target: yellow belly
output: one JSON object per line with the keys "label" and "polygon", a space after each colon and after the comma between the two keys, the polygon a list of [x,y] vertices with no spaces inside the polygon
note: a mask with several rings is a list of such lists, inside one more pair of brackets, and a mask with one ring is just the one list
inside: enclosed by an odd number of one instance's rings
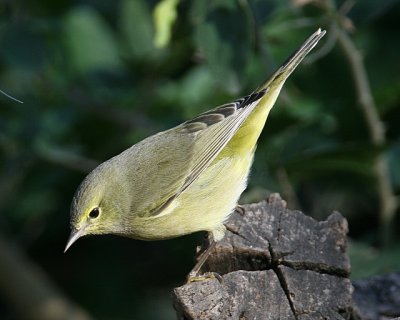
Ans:
{"label": "yellow belly", "polygon": [[223,223],[233,211],[241,194],[246,187],[248,174],[253,160],[253,152],[248,152],[244,155],[229,157],[217,158],[185,192],[180,195],[164,212],[157,216],[143,219],[141,219],[141,223],[142,227],[138,238],[145,240],[165,239],[179,236],[199,231],[208,231],[213,232],[214,236],[219,235],[218,230],[222,228]]}

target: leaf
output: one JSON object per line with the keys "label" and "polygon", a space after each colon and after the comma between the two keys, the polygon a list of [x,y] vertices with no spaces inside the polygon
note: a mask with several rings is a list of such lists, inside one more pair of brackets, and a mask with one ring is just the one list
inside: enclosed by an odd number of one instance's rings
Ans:
{"label": "leaf", "polygon": [[77,8],[68,13],[65,20],[65,27],[66,45],[70,53],[72,64],[78,71],[83,73],[100,70],[108,70],[112,71],[121,67],[121,63],[116,42],[113,34],[109,27],[98,13],[92,9],[88,8]]}
{"label": "leaf", "polygon": [[159,98],[164,102],[175,107],[179,108],[179,112],[185,120],[189,119],[209,109],[213,106],[211,102],[215,97],[215,93],[213,90],[216,86],[214,78],[210,71],[210,69],[203,65],[201,65],[191,69],[179,82],[171,81],[163,85],[158,91]]}
{"label": "leaf", "polygon": [[129,51],[133,58],[142,58],[152,53],[153,49],[153,27],[151,14],[146,2],[137,0],[135,1],[125,0],[121,2],[120,13],[120,28]]}
{"label": "leaf", "polygon": [[13,218],[26,222],[28,218],[42,218],[52,213],[53,208],[56,207],[57,201],[57,197],[54,190],[50,188],[46,189],[42,188],[39,190],[29,190],[30,192],[25,194],[24,199],[19,206],[18,210],[15,211]]}
{"label": "leaf", "polygon": [[290,173],[299,177],[323,176],[329,174],[337,172],[346,172],[366,177],[370,176],[375,157],[383,151],[383,147],[377,147],[370,145],[363,145],[359,144],[358,146],[335,147],[330,150],[319,150],[304,152],[302,154],[287,161],[285,167]]}
{"label": "leaf", "polygon": [[232,59],[234,49],[229,46],[224,40],[220,38],[214,25],[210,23],[204,23],[198,27],[196,35],[198,45],[201,49],[206,59],[211,71],[221,84],[228,92],[235,93],[239,91],[239,81],[237,76],[234,71],[230,68],[229,63]]}
{"label": "leaf", "polygon": [[153,18],[155,27],[154,44],[156,48],[162,48],[168,45],[171,37],[171,33],[172,27],[178,15],[177,12],[177,7],[179,3],[179,0],[163,0],[158,3],[153,12]]}
{"label": "leaf", "polygon": [[364,243],[360,242],[351,241],[349,247],[349,255],[352,267],[351,278],[353,279],[360,279],[370,277],[373,275],[391,272],[399,269],[398,268],[400,257],[400,246],[397,244],[387,248],[379,250]]}
{"label": "leaf", "polygon": [[198,24],[195,33],[196,43],[201,53],[204,57],[212,73],[221,86],[228,92],[232,94],[238,94],[242,83],[241,79],[251,54],[251,47],[253,39],[253,35],[251,32],[250,23],[245,13],[228,1],[229,5],[219,3],[219,7],[206,16],[206,21]]}
{"label": "leaf", "polygon": [[192,69],[182,80],[180,85],[179,96],[180,103],[183,109],[183,113],[185,118],[189,118],[193,117],[198,114],[205,111],[207,108],[206,104],[210,100],[214,93],[212,88],[215,88],[215,82],[212,75],[209,70],[203,66],[199,66],[199,67]]}

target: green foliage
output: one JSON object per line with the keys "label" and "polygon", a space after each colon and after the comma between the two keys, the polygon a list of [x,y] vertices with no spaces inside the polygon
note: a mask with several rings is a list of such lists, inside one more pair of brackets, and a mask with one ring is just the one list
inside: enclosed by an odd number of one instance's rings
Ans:
{"label": "green foliage", "polygon": [[352,273],[351,275],[352,279],[363,279],[377,274],[381,274],[398,271],[398,264],[400,260],[400,248],[399,244],[387,248],[383,250],[379,250],[364,243],[360,242],[351,242],[349,246],[349,255],[352,266]]}
{"label": "green foliage", "polygon": [[141,1],[123,0],[120,6],[120,16],[119,23],[121,32],[124,37],[123,39],[124,43],[128,49],[129,55],[131,55],[133,59],[144,59],[147,55],[151,55],[153,48],[153,27],[150,9],[145,2]]}
{"label": "green foliage", "polygon": [[100,15],[91,8],[83,8],[79,7],[72,10],[66,15],[64,27],[65,31],[66,46],[71,60],[72,65],[78,72],[85,73],[101,70],[118,70],[121,66],[119,57],[117,44],[111,30]]}
{"label": "green foliage", "polygon": [[173,24],[177,18],[178,15],[177,10],[177,5],[179,4],[179,0],[163,0],[158,3],[153,12],[154,26],[155,24],[156,31],[154,39],[154,44],[156,48],[162,48],[166,46],[169,42],[171,37],[172,29]]}
{"label": "green foliage", "polygon": [[[283,193],[283,197],[289,197],[288,185],[293,189],[296,207],[320,219],[337,209],[349,219],[353,273],[357,277],[399,269],[398,247],[399,221],[394,219],[393,226],[397,233],[392,245],[386,251],[374,246],[378,239],[378,216],[377,183],[374,177],[374,160],[379,153],[387,155],[390,178],[396,194],[400,193],[400,79],[398,18],[400,14],[400,2],[396,0],[357,2],[348,15],[356,29],[350,35],[362,53],[379,113],[386,128],[387,142],[381,147],[372,146],[364,116],[358,106],[354,82],[347,61],[330,28],[332,17],[314,4],[295,6],[298,1],[258,0],[245,1],[225,0],[212,1],[194,0],[46,1],[10,1],[0,4],[0,89],[25,102],[20,104],[0,94],[0,232],[7,234],[22,245],[67,293],[99,319],[162,318],[145,310],[154,303],[164,308],[169,288],[181,282],[191,265],[195,236],[161,243],[146,244],[124,239],[97,238],[83,241],[66,256],[61,256],[68,232],[69,207],[74,191],[86,172],[97,163],[111,157],[148,135],[170,127],[208,109],[249,93],[267,78],[309,34],[319,27],[327,28],[328,32],[310,58],[315,62],[302,64],[288,80],[260,138],[247,195],[253,202],[264,190]],[[0,304],[0,318],[14,318],[5,311]]]}

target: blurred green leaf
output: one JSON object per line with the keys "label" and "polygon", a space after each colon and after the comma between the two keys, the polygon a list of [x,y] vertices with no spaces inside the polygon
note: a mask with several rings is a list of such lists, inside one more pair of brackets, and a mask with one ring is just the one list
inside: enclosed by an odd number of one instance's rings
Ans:
{"label": "blurred green leaf", "polygon": [[380,111],[381,114],[384,115],[388,113],[397,107],[399,103],[400,99],[400,80],[396,82],[394,81],[393,81],[389,84],[385,83],[376,94],[377,101]]}
{"label": "blurred green leaf", "polygon": [[349,255],[351,263],[351,279],[360,279],[369,277],[378,274],[388,273],[396,271],[399,271],[400,251],[400,246],[399,244],[383,249],[377,249],[359,241],[351,241],[349,244]]}
{"label": "blurred green leaf", "polygon": [[231,69],[229,63],[232,59],[235,50],[229,46],[224,40],[219,37],[217,30],[212,23],[206,22],[198,27],[197,30],[196,37],[197,43],[208,64],[213,75],[217,78],[219,82],[228,92],[233,93],[238,92],[239,88],[239,80],[235,71]]}
{"label": "blurred green leaf", "polygon": [[123,0],[120,5],[120,14],[119,23],[120,29],[127,47],[132,58],[146,58],[147,55],[151,55],[153,48],[153,23],[150,10],[149,9],[146,1],[140,0]]}
{"label": "blurred green leaf", "polygon": [[121,64],[119,56],[117,43],[111,30],[101,16],[94,10],[88,7],[80,7],[72,10],[68,13],[65,19],[65,29],[66,45],[70,55],[73,66],[81,73],[103,70],[113,71],[120,68]]}
{"label": "blurred green leaf", "polygon": [[200,113],[204,112],[211,106],[207,106],[207,102],[213,95],[213,89],[215,88],[216,84],[212,74],[211,74],[209,69],[203,66],[199,66],[201,67],[194,68],[184,77],[180,83],[178,95],[184,116],[186,118],[191,118],[195,116]]}
{"label": "blurred green leaf", "polygon": [[155,47],[160,48],[167,46],[170,40],[172,32],[172,27],[174,23],[178,16],[177,9],[178,3],[179,5],[179,0],[161,0],[156,6],[153,11],[153,16],[155,27],[155,32],[154,43]]}
{"label": "blurred green leaf", "polygon": [[[243,10],[231,1],[222,1],[214,4],[217,9],[208,15],[205,21],[196,25],[195,35],[196,43],[201,53],[204,57],[211,71],[221,87],[228,92],[232,94],[238,94],[242,84],[241,78],[244,73],[245,67],[251,56],[251,46],[254,39],[251,28],[251,24]],[[238,21],[243,21],[239,25]]]}
{"label": "blurred green leaf", "polygon": [[57,201],[55,190],[46,189],[48,190],[39,189],[41,190],[31,190],[24,199],[16,213],[13,217],[19,219],[23,222],[30,218],[43,218],[43,216],[50,214],[56,205]]}
{"label": "blurred green leaf", "polygon": [[337,129],[337,121],[334,117],[329,111],[330,110],[325,110],[323,105],[318,101],[313,98],[303,97],[296,95],[292,95],[289,102],[289,106],[286,108],[277,108],[276,113],[284,113],[284,114],[294,118],[294,120],[300,122],[301,126],[312,125],[319,126],[323,133],[334,133]]}
{"label": "blurred green leaf", "polygon": [[182,120],[187,120],[205,111],[211,107],[212,102],[215,97],[214,89],[216,86],[216,82],[209,68],[203,65],[201,65],[193,68],[188,72],[185,75],[180,81],[166,83],[158,89],[158,93],[159,99],[165,103],[173,105],[180,115]]}
{"label": "blurred green leaf", "polygon": [[192,2],[191,0],[191,5],[189,13],[189,17],[192,23],[197,24],[199,24],[203,22],[206,16],[209,9],[209,2],[202,0],[193,0]]}
{"label": "blurred green leaf", "polygon": [[325,150],[311,150],[296,153],[299,154],[288,159],[285,165],[286,169],[294,176],[300,177],[300,176],[309,178],[316,175],[327,175],[333,172],[346,172],[363,176],[368,177],[372,175],[371,170],[376,156],[384,149],[370,145],[368,146],[358,146],[336,147]]}

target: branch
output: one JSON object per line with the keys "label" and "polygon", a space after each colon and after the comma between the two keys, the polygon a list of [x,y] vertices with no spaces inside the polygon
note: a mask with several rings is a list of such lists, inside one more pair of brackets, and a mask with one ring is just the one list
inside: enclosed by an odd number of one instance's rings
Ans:
{"label": "branch", "polygon": [[[365,118],[371,141],[376,146],[381,146],[386,143],[385,130],[384,125],[380,119],[374,99],[372,95],[366,69],[363,63],[363,59],[361,54],[351,39],[340,21],[342,20],[340,13],[335,7],[333,1],[326,0],[326,10],[332,14],[332,16],[338,18],[332,22],[332,31],[336,34],[337,40],[350,66],[351,73],[353,78],[358,100],[358,104]],[[374,169],[374,173],[377,184],[377,189],[380,205],[380,209],[379,216],[380,220],[381,242],[385,245],[389,243],[392,237],[393,232],[391,226],[397,209],[399,205],[394,192],[390,178],[386,156],[382,153],[375,158]]]}
{"label": "branch", "polygon": [[98,161],[81,156],[68,151],[67,150],[55,148],[44,144],[40,144],[36,149],[37,155],[42,159],[51,163],[62,166],[68,169],[85,173],[92,171],[99,163]]}

